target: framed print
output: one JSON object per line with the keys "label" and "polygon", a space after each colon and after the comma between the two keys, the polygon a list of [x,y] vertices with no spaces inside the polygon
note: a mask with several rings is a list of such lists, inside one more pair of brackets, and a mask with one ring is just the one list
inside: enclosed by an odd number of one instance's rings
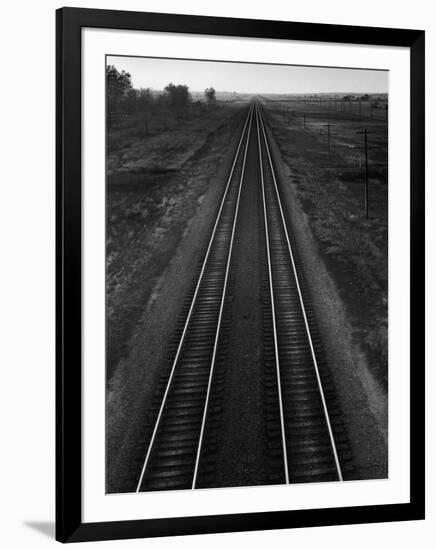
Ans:
{"label": "framed print", "polygon": [[65,8],[57,10],[57,539],[64,542],[419,519],[424,518],[424,31]]}

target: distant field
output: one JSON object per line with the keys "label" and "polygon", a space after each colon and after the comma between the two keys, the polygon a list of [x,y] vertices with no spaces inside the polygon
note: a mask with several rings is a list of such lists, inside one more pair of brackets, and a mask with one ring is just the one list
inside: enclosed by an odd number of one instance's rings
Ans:
{"label": "distant field", "polygon": [[262,96],[265,102],[272,104],[280,105],[289,109],[306,110],[314,112],[317,110],[329,110],[335,112],[353,114],[365,118],[372,118],[382,120],[387,120],[388,114],[388,98],[387,94],[366,94],[354,95],[340,94],[296,95],[282,95],[268,95]]}
{"label": "distant field", "polygon": [[166,133],[177,131],[187,127],[192,128],[196,127],[199,131],[211,119],[215,120],[228,114],[228,109],[236,105],[240,106],[243,100],[239,97],[232,100],[218,101],[214,105],[209,105],[203,101],[194,100],[183,108],[176,109],[170,106],[157,104],[142,112],[136,112],[132,114],[118,114],[108,117],[107,130],[107,141],[108,165],[109,172],[113,167],[112,162],[139,141],[146,146],[150,143],[150,138]]}
{"label": "distant field", "polygon": [[[378,99],[380,106],[371,110],[370,104],[376,102],[375,98],[365,102],[343,100],[327,96],[319,100],[303,98],[299,96],[288,96],[272,97],[264,96],[263,102],[268,111],[279,119],[286,129],[296,132],[304,130],[316,140],[317,154],[328,159],[328,168],[346,171],[346,182],[362,180],[365,160],[364,133],[366,128],[368,139],[368,158],[369,176],[372,182],[372,216],[387,215],[387,194],[383,201],[384,191],[387,191],[388,165],[388,138],[387,109],[380,105],[387,105],[387,98]],[[360,114],[359,102],[362,106]],[[316,158],[317,162],[323,158]]]}

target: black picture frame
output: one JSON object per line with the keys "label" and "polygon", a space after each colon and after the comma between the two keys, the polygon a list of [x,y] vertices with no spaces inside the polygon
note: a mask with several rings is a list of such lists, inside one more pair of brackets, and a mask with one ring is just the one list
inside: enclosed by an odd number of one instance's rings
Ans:
{"label": "black picture frame", "polygon": [[[61,8],[56,13],[56,66],[57,150],[56,155],[57,203],[56,228],[57,340],[56,423],[56,540],[68,542],[275,529],[298,527],[412,520],[424,518],[424,265],[424,139],[425,135],[424,118],[424,65],[425,31],[412,30],[194,16],[71,8]],[[86,523],[82,523],[82,444],[81,421],[82,302],[81,155],[81,52],[82,48],[81,31],[85,27],[283,39],[405,47],[410,49],[411,71],[410,89],[411,115],[411,171],[410,175],[411,207],[411,302],[410,417],[411,434],[410,457],[410,503],[397,504],[191,517]]]}

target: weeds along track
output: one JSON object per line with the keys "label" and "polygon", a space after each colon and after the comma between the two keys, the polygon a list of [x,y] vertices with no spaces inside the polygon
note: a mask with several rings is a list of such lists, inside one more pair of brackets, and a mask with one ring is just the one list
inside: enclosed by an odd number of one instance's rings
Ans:
{"label": "weeds along track", "polygon": [[266,270],[263,287],[264,327],[264,352],[268,446],[271,483],[289,483],[323,481],[343,481],[344,471],[350,471],[348,446],[339,408],[336,402],[333,386],[325,363],[314,316],[295,252],[292,246],[282,204],[262,115],[260,108],[256,105],[256,119],[259,153],[259,167],[262,190],[266,259]]}
{"label": "weeds along track", "polygon": [[218,346],[228,323],[224,308],[229,279],[229,270],[238,211],[254,109],[251,105],[244,125],[220,207],[201,269],[184,318],[170,373],[166,382],[137,485],[136,491],[180,489],[196,488],[200,482],[207,483],[207,474],[213,472],[213,443],[207,432],[213,422],[208,416],[214,409],[214,385],[219,384],[219,373],[215,377],[218,358]]}

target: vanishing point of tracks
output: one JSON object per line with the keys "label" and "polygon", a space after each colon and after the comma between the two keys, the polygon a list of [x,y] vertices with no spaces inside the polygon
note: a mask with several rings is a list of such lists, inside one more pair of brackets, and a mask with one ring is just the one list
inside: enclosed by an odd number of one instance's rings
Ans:
{"label": "vanishing point of tracks", "polygon": [[254,102],[250,107],[240,138],[205,256],[181,320],[170,368],[163,384],[136,487],[137,492],[153,490],[188,489],[214,486],[211,477],[214,471],[215,443],[214,432],[219,431],[220,403],[217,399],[222,383],[220,348],[225,348],[226,334],[231,328],[231,322],[226,313],[226,302],[231,285],[230,269],[233,255],[250,252],[237,250],[234,244],[250,139],[257,139],[259,183],[261,187],[265,270],[262,301],[263,309],[264,403],[259,405],[265,408],[269,476],[271,483],[289,483],[319,481],[342,481],[344,472],[349,468],[347,442],[320,341],[308,294],[290,236],[286,214],[283,208],[268,137],[261,110]]}

